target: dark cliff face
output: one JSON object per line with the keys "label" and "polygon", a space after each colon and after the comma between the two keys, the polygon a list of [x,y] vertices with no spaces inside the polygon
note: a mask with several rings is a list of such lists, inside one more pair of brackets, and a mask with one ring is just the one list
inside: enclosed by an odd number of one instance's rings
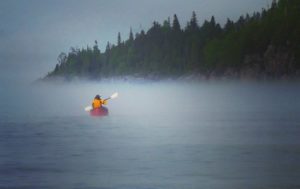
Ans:
{"label": "dark cliff face", "polygon": [[276,76],[280,76],[293,74],[295,66],[295,57],[291,51],[288,48],[284,47],[278,47],[270,45],[269,44],[268,48],[264,54],[263,60],[265,71],[268,75],[269,74]]}
{"label": "dark cliff face", "polygon": [[243,59],[242,66],[239,68],[226,68],[223,70],[213,70],[206,74],[208,79],[214,79],[218,78],[229,79],[252,79],[256,80],[263,79],[277,79],[296,78],[300,78],[300,70],[296,70],[296,61],[294,53],[287,47],[283,47],[279,46],[269,45],[265,52],[258,54],[254,54],[246,55]]}
{"label": "dark cliff face", "polygon": [[295,56],[289,48],[285,47],[278,47],[273,45],[269,45],[266,51],[262,55],[258,54],[250,55],[245,56],[243,63],[244,67],[241,69],[240,74],[241,78],[258,78],[263,77],[280,78],[289,76],[292,77],[297,77],[296,63]]}

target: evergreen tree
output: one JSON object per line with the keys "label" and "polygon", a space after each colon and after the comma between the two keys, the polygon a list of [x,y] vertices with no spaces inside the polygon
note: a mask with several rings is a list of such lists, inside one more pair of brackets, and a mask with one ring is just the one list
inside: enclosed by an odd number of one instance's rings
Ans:
{"label": "evergreen tree", "polygon": [[214,27],[216,26],[216,23],[215,18],[216,17],[212,16],[210,22],[211,26]]}
{"label": "evergreen tree", "polygon": [[163,28],[168,29],[172,28],[171,27],[170,19],[168,16],[168,19],[163,22]]}
{"label": "evergreen tree", "polygon": [[191,32],[195,32],[195,31],[199,30],[198,22],[197,20],[196,13],[193,11],[191,19],[187,24],[187,26],[186,30]]}
{"label": "evergreen tree", "polygon": [[98,43],[96,39],[95,42],[95,43],[93,47],[93,50],[95,54],[100,55],[100,53],[101,53],[99,48],[98,47]]}
{"label": "evergreen tree", "polygon": [[132,28],[130,28],[129,38],[129,42],[133,42],[134,39],[133,35]]}
{"label": "evergreen tree", "polygon": [[109,42],[107,42],[105,53],[109,52],[111,50],[111,46]]}
{"label": "evergreen tree", "polygon": [[234,22],[232,21],[228,18],[227,17],[227,21],[224,27],[224,31],[227,32],[229,32],[233,30],[234,28]]}
{"label": "evergreen tree", "polygon": [[121,44],[121,35],[119,31],[118,34],[117,45],[120,46]]}
{"label": "evergreen tree", "polygon": [[181,29],[179,21],[176,14],[174,14],[172,28],[174,29],[172,30],[178,31],[182,30]]}

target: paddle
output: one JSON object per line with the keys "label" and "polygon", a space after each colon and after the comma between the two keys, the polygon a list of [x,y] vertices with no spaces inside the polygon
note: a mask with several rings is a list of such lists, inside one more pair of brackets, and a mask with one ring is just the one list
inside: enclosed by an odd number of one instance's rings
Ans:
{"label": "paddle", "polygon": [[118,93],[117,92],[113,94],[108,98],[104,99],[105,100],[113,99],[118,97]]}
{"label": "paddle", "polygon": [[[104,101],[116,98],[118,97],[118,93],[117,92],[113,94],[109,97],[105,99],[104,100]],[[85,111],[90,111],[94,108],[91,106],[87,106],[86,108],[85,106]]]}

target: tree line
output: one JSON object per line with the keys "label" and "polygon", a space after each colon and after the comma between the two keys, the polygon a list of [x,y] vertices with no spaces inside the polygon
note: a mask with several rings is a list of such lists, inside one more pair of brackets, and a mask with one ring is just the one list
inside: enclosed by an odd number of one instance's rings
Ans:
{"label": "tree line", "polygon": [[[191,18],[184,27],[182,27],[175,13],[171,21],[170,17],[162,23],[154,22],[151,28],[147,31],[142,30],[134,35],[130,28],[129,37],[123,41],[119,32],[117,38],[117,44],[107,43],[105,51],[101,53],[96,40],[94,46],[80,49],[73,48],[67,53],[61,53],[58,57],[58,62],[52,72],[48,73],[47,77],[60,76],[71,78],[75,76],[94,78],[98,78],[125,75],[140,75],[145,76],[149,74],[154,74],[165,77],[172,76],[179,76],[183,74],[201,73],[205,74],[213,71],[217,71],[221,74],[228,69],[240,70],[246,67],[252,66],[244,58],[254,55],[262,58],[270,46],[279,47],[290,54],[293,58],[292,65],[288,65],[289,69],[285,70],[280,74],[287,74],[296,70],[300,69],[300,0],[274,0],[268,9],[263,9],[259,12],[243,15],[236,21],[228,19],[224,26],[216,23],[214,16],[199,25],[195,11]],[[257,61],[252,64],[259,64],[262,70],[268,70],[267,65],[262,61]],[[277,73],[272,73],[272,68],[269,74],[279,74]]]}

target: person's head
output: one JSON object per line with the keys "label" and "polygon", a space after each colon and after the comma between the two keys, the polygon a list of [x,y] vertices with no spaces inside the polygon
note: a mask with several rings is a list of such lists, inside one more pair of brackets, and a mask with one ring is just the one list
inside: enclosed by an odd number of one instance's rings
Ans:
{"label": "person's head", "polygon": [[100,95],[96,95],[95,98],[96,99],[100,100],[101,95],[100,97]]}

